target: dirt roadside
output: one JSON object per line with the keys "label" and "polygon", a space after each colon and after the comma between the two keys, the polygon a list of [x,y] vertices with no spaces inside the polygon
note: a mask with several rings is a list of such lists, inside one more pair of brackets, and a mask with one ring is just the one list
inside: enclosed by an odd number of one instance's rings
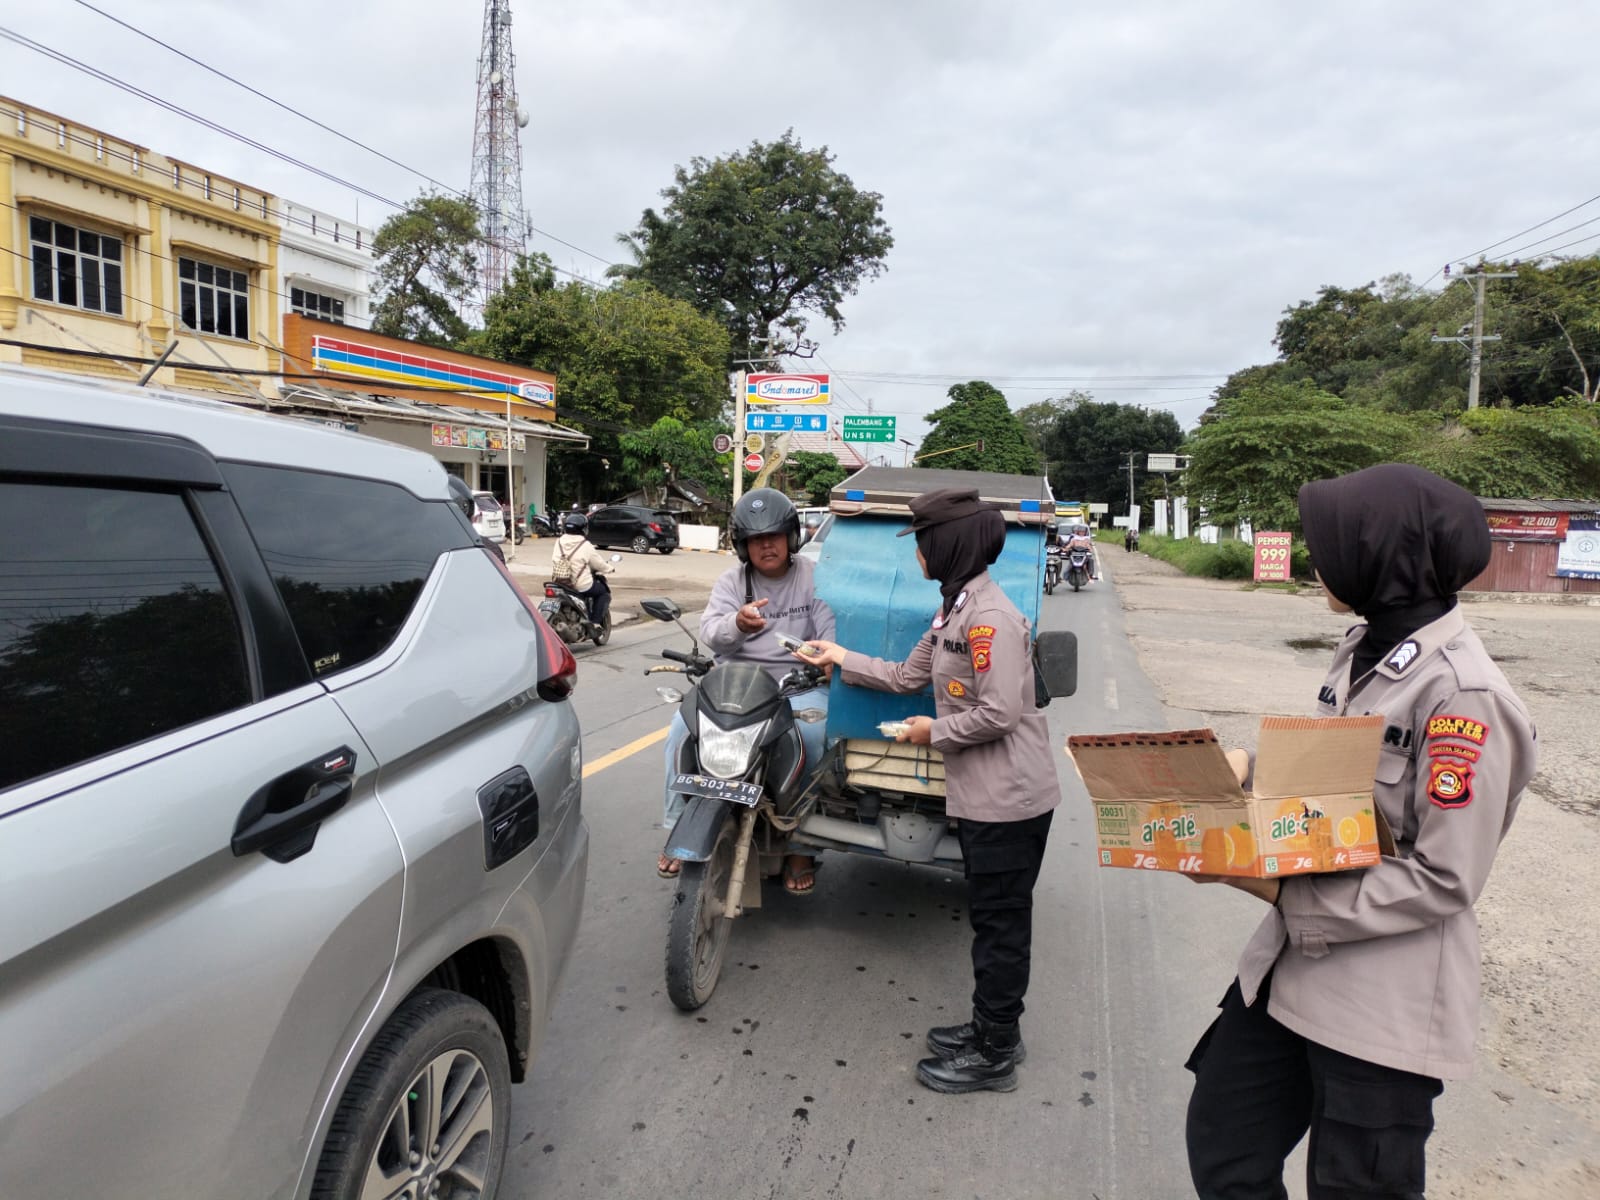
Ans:
{"label": "dirt roadside", "polygon": [[[1469,599],[1465,614],[1531,710],[1539,728],[1541,762],[1478,906],[1484,958],[1484,998],[1477,1078],[1447,1090],[1438,1132],[1430,1144],[1431,1197],[1600,1196],[1600,1164],[1572,1142],[1600,1138],[1600,1039],[1594,1036],[1595,1013],[1600,1011],[1600,927],[1591,918],[1600,907],[1600,795],[1594,787],[1593,727],[1600,705],[1600,607]],[[1319,592],[1288,593],[1189,577],[1148,555],[1103,553],[1142,667],[1159,689],[1175,726],[1210,725],[1227,744],[1252,744],[1260,715],[1311,712],[1332,650],[1352,619],[1329,612]],[[1559,1109],[1554,1121],[1537,1112],[1543,1099]],[[1453,1103],[1466,1118],[1452,1124],[1444,1105]]]}

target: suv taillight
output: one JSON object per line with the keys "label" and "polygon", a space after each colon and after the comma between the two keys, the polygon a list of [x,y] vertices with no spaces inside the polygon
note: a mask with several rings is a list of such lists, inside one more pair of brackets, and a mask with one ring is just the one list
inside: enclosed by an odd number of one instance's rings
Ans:
{"label": "suv taillight", "polygon": [[661,525],[652,521],[649,525],[650,529],[658,534],[662,532]]}
{"label": "suv taillight", "polygon": [[[536,689],[539,696],[548,701],[561,700],[570,695],[577,683],[577,662],[566,644],[547,622],[532,599],[518,587],[507,566],[498,556],[486,549],[484,551],[494,563],[533,621],[539,642],[539,672]],[[553,590],[547,587],[546,595],[554,595]]]}

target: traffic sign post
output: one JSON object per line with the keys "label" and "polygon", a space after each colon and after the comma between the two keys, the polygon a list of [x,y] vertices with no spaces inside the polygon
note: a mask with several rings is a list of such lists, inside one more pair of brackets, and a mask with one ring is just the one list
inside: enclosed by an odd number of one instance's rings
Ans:
{"label": "traffic sign post", "polygon": [[874,415],[852,416],[846,415],[841,418],[841,437],[843,441],[893,443],[896,439],[896,418],[892,415]]}
{"label": "traffic sign post", "polygon": [[713,440],[713,448],[715,453],[720,454],[728,453],[733,449],[734,443],[734,439],[731,435],[724,433],[718,433]]}
{"label": "traffic sign post", "polygon": [[758,453],[748,453],[743,461],[744,469],[752,473],[755,473],[760,471],[764,465],[765,461],[762,455]]}
{"label": "traffic sign post", "polygon": [[760,453],[764,448],[764,440],[762,435],[758,433],[749,433],[744,440],[744,446],[746,450],[751,453]]}
{"label": "traffic sign post", "polygon": [[812,432],[826,433],[828,425],[828,416],[827,412],[813,413],[790,413],[763,411],[747,411],[745,418],[745,431],[751,433]]}

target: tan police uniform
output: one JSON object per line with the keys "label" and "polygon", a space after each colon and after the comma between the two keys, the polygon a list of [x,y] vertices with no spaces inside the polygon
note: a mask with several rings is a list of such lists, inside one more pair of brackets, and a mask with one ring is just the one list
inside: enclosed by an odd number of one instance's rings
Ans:
{"label": "tan police uniform", "polygon": [[1439,1079],[1463,1078],[1472,1071],[1480,992],[1480,957],[1475,904],[1537,761],[1536,732],[1530,716],[1457,607],[1412,634],[1375,667],[1363,685],[1350,687],[1350,662],[1366,626],[1352,628],[1337,651],[1318,703],[1319,716],[1382,714],[1387,722],[1375,787],[1376,802],[1394,834],[1398,853],[1365,870],[1283,879],[1278,905],[1261,924],[1239,960],[1238,976],[1244,1000],[1253,1003],[1265,977],[1272,972],[1267,1012],[1279,1023],[1313,1042],[1372,1063]]}
{"label": "tan police uniform", "polygon": [[972,579],[947,618],[937,613],[930,629],[903,663],[893,663],[852,651],[844,655],[843,682],[899,693],[915,693],[933,685],[936,713],[931,732],[932,746],[945,755],[946,807],[949,816],[987,822],[1014,822],[1040,816],[1059,805],[1060,791],[1044,713],[1035,707],[1029,624],[986,571]]}

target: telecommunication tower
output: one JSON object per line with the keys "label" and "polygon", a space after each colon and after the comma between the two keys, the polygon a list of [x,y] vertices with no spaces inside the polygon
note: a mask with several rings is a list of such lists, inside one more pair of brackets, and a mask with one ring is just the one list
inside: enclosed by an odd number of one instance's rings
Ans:
{"label": "telecommunication tower", "polygon": [[522,203],[522,178],[519,130],[528,124],[528,113],[518,105],[515,83],[515,61],[511,38],[512,14],[510,0],[485,0],[482,43],[477,70],[477,98],[470,191],[479,213],[484,239],[481,275],[483,304],[504,285],[519,256],[525,252],[527,222]]}

